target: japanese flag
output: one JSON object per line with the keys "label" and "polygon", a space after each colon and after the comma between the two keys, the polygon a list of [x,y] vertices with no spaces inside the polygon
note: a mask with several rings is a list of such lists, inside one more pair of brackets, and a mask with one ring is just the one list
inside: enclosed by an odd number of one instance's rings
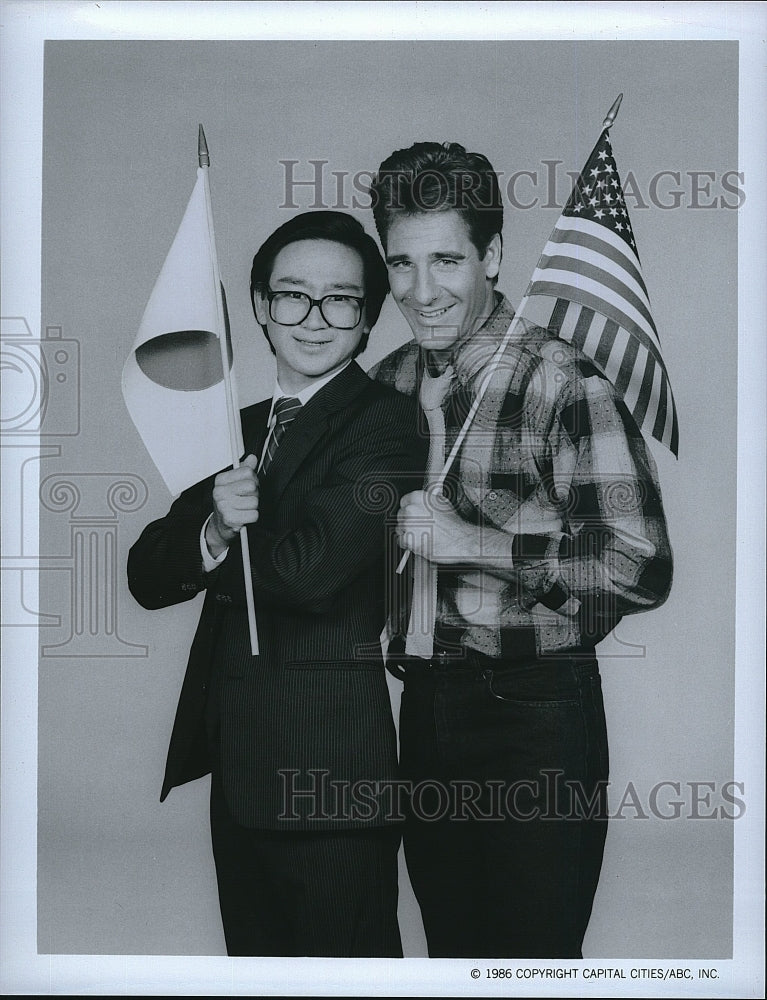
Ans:
{"label": "japanese flag", "polygon": [[[134,344],[123,370],[122,389],[128,411],[153,461],[173,496],[204,478],[232,464],[243,448],[233,373],[231,347],[225,297],[218,270],[210,204],[207,170],[201,166],[186,211],[145,309]],[[228,379],[224,378],[222,339],[228,361]]]}

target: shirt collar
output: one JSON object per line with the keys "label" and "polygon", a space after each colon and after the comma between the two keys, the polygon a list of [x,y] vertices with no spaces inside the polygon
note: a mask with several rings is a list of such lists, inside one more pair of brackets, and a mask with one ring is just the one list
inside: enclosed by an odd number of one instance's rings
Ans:
{"label": "shirt collar", "polygon": [[289,393],[282,390],[277,378],[275,384],[269,415],[268,424],[270,427],[274,419],[274,410],[276,402],[282,398],[292,398],[297,400],[304,406],[321,389],[350,365],[353,359],[350,358],[340,366],[317,379],[300,391],[293,393]]}
{"label": "shirt collar", "polygon": [[496,305],[491,314],[476,332],[460,341],[454,348],[449,360],[455,371],[458,382],[465,386],[469,384],[480,371],[484,369],[494,355],[514,316],[514,310],[510,303],[502,293],[495,292]]}

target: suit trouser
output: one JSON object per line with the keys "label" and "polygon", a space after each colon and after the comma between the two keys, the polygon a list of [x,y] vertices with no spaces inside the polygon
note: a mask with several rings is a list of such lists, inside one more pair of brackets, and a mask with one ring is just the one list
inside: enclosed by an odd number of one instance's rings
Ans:
{"label": "suit trouser", "polygon": [[398,877],[397,856],[401,833],[399,826],[333,831],[279,831],[247,828],[235,823],[228,810],[218,774],[214,772],[211,787],[211,830],[222,918],[229,956],[402,957],[402,951],[397,918]]}
{"label": "suit trouser", "polygon": [[608,761],[606,729],[597,663],[566,658],[521,664],[472,655],[472,663],[430,661],[430,665],[407,668],[400,715],[401,766],[413,789],[404,838],[406,859],[413,888],[421,908],[430,957],[579,958],[600,871],[606,832]]}

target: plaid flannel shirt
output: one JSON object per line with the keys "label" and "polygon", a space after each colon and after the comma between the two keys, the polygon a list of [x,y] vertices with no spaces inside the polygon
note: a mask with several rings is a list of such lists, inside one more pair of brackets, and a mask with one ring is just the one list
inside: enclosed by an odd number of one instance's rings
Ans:
{"label": "plaid flannel shirt", "polygon": [[[485,569],[480,563],[456,562],[438,569],[437,632],[489,656],[507,659],[536,658],[591,649],[627,614],[658,607],[668,595],[672,576],[672,558],[655,464],[635,423],[609,381],[578,349],[523,321],[498,365],[446,483],[446,492],[458,513],[481,531],[486,527],[502,531],[512,539],[509,567]],[[452,358],[457,385],[444,404],[447,428],[446,455],[454,442],[486,370],[515,313],[506,299],[500,295],[494,312],[478,332],[457,345]],[[369,374],[408,395],[417,394],[424,363],[423,353],[413,340],[386,357]]]}

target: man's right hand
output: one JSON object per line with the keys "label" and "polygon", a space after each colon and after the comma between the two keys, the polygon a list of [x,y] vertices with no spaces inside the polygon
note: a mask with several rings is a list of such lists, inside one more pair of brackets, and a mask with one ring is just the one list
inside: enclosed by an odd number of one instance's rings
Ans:
{"label": "man's right hand", "polygon": [[221,554],[237,536],[244,525],[255,523],[258,519],[258,482],[256,472],[259,460],[252,454],[247,456],[238,468],[219,473],[216,477],[212,496],[215,509],[206,527],[205,538],[209,551],[214,558]]}

